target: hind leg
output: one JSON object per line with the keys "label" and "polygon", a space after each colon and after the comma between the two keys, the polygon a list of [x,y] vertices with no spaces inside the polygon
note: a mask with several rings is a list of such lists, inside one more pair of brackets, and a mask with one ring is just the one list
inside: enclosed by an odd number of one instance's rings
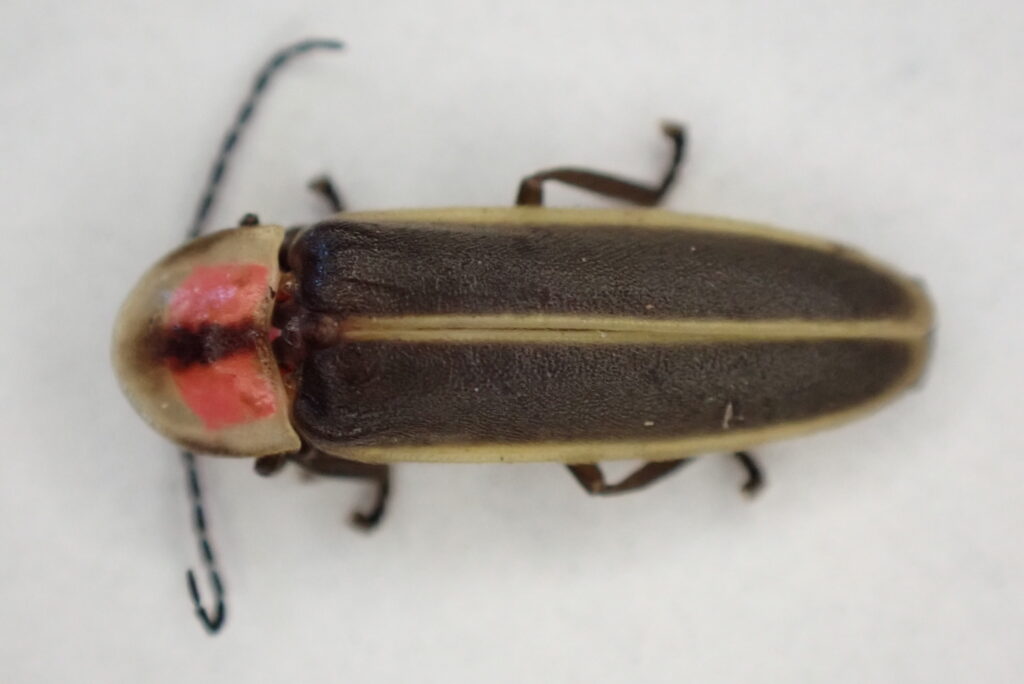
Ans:
{"label": "hind leg", "polygon": [[[587,492],[594,495],[604,495],[622,493],[636,490],[650,485],[692,461],[692,457],[676,460],[647,462],[618,483],[610,484],[605,480],[604,474],[598,464],[585,464],[567,465],[568,469]],[[746,471],[747,479],[740,489],[745,495],[754,496],[764,487],[765,479],[760,466],[748,452],[743,451],[732,454]]]}
{"label": "hind leg", "polygon": [[618,483],[610,484],[605,480],[604,474],[599,465],[593,464],[587,464],[567,465],[568,469],[587,492],[594,495],[604,495],[628,492],[644,487],[658,480],[686,464],[690,463],[692,459],[679,459],[668,461],[647,462]]}

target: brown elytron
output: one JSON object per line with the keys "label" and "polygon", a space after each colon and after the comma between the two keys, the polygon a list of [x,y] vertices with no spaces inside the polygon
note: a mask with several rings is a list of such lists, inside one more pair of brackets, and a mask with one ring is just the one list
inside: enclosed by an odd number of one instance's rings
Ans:
{"label": "brown elytron", "polygon": [[[686,217],[675,215],[676,227],[629,225],[637,218],[652,219],[643,212],[620,212],[622,224],[577,226],[570,219],[587,212],[513,209],[482,213],[480,222],[442,223],[358,220],[344,216],[320,223],[300,236],[289,252],[289,264],[298,277],[304,305],[311,310],[353,316],[402,316],[452,314],[530,314],[643,318],[657,320],[901,320],[911,315],[915,301],[901,282],[884,276],[865,262],[844,257],[844,249],[816,249],[807,245],[725,230],[686,228]],[[501,216],[537,216],[532,223],[497,223]],[[560,221],[544,225],[545,215]]]}

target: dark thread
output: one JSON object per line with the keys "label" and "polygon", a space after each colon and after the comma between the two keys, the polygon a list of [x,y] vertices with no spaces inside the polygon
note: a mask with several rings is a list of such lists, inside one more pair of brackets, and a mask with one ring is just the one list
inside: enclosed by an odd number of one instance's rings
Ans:
{"label": "dark thread", "polygon": [[243,130],[251,118],[258,102],[274,74],[293,58],[316,49],[340,50],[343,46],[342,42],[326,39],[308,39],[285,48],[272,57],[258,74],[249,95],[241,107],[234,122],[226,134],[212,167],[207,184],[201,196],[193,223],[187,235],[190,240],[198,237],[214,204],[218,187],[226,171],[229,158],[235,147]]}
{"label": "dark thread", "polygon": [[186,576],[192,601],[198,617],[209,633],[216,633],[223,624],[226,614],[223,586],[213,551],[208,539],[201,491],[194,454],[188,451],[182,451],[181,455],[186,469],[189,488],[190,501],[193,509],[193,529],[197,539],[203,563],[215,596],[215,606],[211,614],[202,604],[194,572],[189,568]]}
{"label": "dark thread", "polygon": [[[219,185],[225,174],[228,162],[243,130],[252,116],[256,105],[274,74],[293,58],[315,49],[340,50],[343,44],[334,40],[308,39],[287,47],[275,54],[258,73],[251,91],[226,135],[219,151],[216,156],[206,185],[201,195],[192,225],[187,233],[187,239],[194,239],[199,236],[214,204]],[[223,624],[226,614],[224,586],[216,562],[215,556],[207,535],[207,526],[198,472],[194,454],[188,451],[182,451],[181,455],[186,468],[189,494],[193,510],[193,528],[209,581],[214,593],[215,604],[212,613],[203,606],[194,572],[189,568],[186,576],[189,592],[198,617],[210,634],[217,633]]]}

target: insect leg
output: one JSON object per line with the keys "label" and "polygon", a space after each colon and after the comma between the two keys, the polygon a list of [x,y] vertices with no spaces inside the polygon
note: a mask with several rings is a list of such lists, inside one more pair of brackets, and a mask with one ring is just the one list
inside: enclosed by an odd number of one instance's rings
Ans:
{"label": "insect leg", "polygon": [[265,456],[257,458],[254,463],[254,468],[257,473],[262,476],[269,476],[275,474],[281,470],[287,462],[289,456],[285,454]]}
{"label": "insect leg", "polygon": [[362,529],[368,530],[376,526],[384,515],[390,490],[390,467],[382,464],[369,464],[345,459],[326,454],[314,449],[310,449],[289,458],[308,470],[317,474],[329,476],[371,480],[376,485],[373,503],[367,512],[355,511],[351,517],[353,524]]}
{"label": "insect leg", "polygon": [[745,470],[747,475],[747,479],[740,490],[748,496],[754,496],[762,489],[765,483],[765,479],[762,470],[752,455],[744,451],[734,452],[734,457],[738,460]]}
{"label": "insect leg", "polygon": [[600,466],[593,464],[585,464],[567,465],[569,470],[588,493],[598,495],[603,495],[621,493],[642,488],[667,475],[684,465],[690,463],[692,459],[686,458],[676,460],[648,462],[644,464],[617,484],[607,484]]}
{"label": "insect leg", "polygon": [[345,205],[342,197],[331,178],[326,175],[321,175],[311,180],[308,184],[309,188],[324,199],[330,207],[333,213],[340,213],[345,211]]}
{"label": "insect leg", "polygon": [[673,146],[671,161],[659,185],[655,187],[618,178],[599,172],[569,167],[560,167],[539,172],[522,180],[519,188],[516,204],[522,206],[543,206],[543,181],[554,180],[605,196],[645,206],[653,206],[660,203],[675,180],[685,155],[686,139],[685,129],[680,125],[666,122],[662,126],[662,131],[670,140]]}

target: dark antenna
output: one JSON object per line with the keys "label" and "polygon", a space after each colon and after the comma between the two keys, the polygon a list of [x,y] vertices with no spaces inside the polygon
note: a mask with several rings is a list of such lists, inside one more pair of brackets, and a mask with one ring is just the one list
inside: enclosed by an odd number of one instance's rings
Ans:
{"label": "dark antenna", "polygon": [[187,580],[193,603],[200,620],[210,634],[216,633],[223,624],[225,617],[224,589],[216,563],[215,557],[208,538],[201,489],[194,454],[188,451],[181,452],[186,471],[189,496],[193,511],[193,527],[203,563],[206,568],[215,596],[215,606],[212,616],[202,604],[193,570],[187,570]]}
{"label": "dark antenna", "polygon": [[[272,77],[293,58],[310,51],[319,49],[340,50],[344,45],[340,42],[328,39],[307,39],[284,48],[274,54],[257,74],[251,90],[230,127],[215,158],[208,180],[203,192],[191,227],[187,233],[187,239],[194,239],[200,235],[215,201],[218,189],[226,171],[229,160],[242,132],[250,120],[257,104],[264,93]],[[224,597],[225,593],[213,550],[208,538],[201,486],[194,453],[182,450],[181,454],[186,473],[189,495],[193,510],[193,527],[202,560],[214,593],[215,604],[212,613],[203,605],[194,572],[190,569],[186,572],[188,587],[198,617],[209,633],[217,633],[225,621],[226,613]]]}

